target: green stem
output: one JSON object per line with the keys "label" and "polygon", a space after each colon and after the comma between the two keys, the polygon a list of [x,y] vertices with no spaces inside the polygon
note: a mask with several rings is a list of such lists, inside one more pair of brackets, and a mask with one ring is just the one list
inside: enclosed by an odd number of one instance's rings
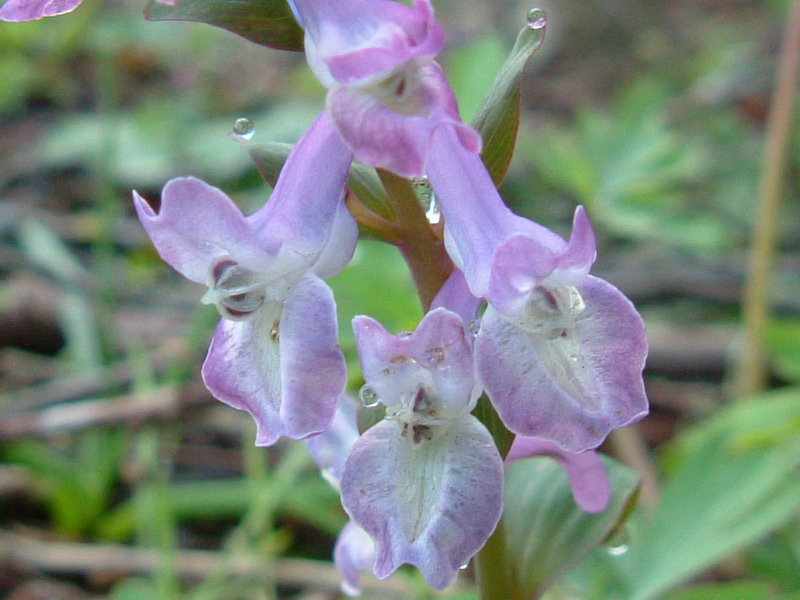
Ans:
{"label": "green stem", "polygon": [[378,168],[378,173],[394,208],[400,239],[396,244],[410,268],[425,313],[428,309],[433,299],[453,269],[453,265],[446,252],[443,241],[430,226],[423,210],[409,180]]}
{"label": "green stem", "polygon": [[504,523],[501,519],[495,531],[489,539],[484,547],[475,558],[476,573],[481,600],[522,600],[522,596],[513,573],[512,566],[506,554],[506,543]]}
{"label": "green stem", "polygon": [[794,98],[800,66],[800,1],[795,0],[785,31],[784,39],[767,126],[764,160],[747,277],[743,294],[743,310],[744,333],[743,345],[736,382],[736,394],[741,397],[757,393],[766,387],[768,375],[763,338],[768,318],[770,276],[775,253],[781,201],[784,188],[789,139],[793,114]]}

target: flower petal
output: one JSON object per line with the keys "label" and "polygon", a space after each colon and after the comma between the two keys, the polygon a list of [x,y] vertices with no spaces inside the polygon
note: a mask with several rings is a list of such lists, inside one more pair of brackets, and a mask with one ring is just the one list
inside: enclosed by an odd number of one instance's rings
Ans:
{"label": "flower petal", "polygon": [[463,273],[460,269],[455,268],[434,298],[431,305],[431,309],[442,307],[452,311],[459,315],[465,323],[469,324],[476,318],[478,310],[482,301],[471,294]]}
{"label": "flower petal", "polygon": [[334,415],[337,399],[344,390],[346,375],[344,359],[337,342],[337,328],[332,293],[325,283],[308,273],[298,281],[289,293],[283,307],[279,301],[266,305],[248,321],[236,322],[223,319],[218,326],[202,371],[205,384],[214,396],[232,407],[250,412],[257,424],[256,444],[262,446],[272,445],[282,436],[300,439],[326,430]]}
{"label": "flower petal", "polygon": [[345,460],[348,453],[359,436],[356,420],[356,405],[348,396],[342,395],[339,399],[336,412],[330,427],[320,434],[306,439],[306,443],[313,460],[328,481],[338,489]]}
{"label": "flower petal", "polygon": [[535,238],[544,247],[552,250],[565,248],[566,244],[558,235],[539,225],[512,213],[504,204],[478,154],[463,145],[456,131],[448,127],[439,127],[434,131],[427,164],[427,174],[439,201],[445,220],[445,239],[448,251],[454,262],[463,271],[472,293],[477,297],[488,298],[494,253],[498,246],[515,234],[523,234]]}
{"label": "flower petal", "polygon": [[241,265],[254,271],[267,271],[280,245],[276,240],[259,237],[233,202],[220,190],[192,177],[172,179],[165,186],[162,193],[161,207],[158,213],[134,190],[133,197],[138,216],[161,257],[169,264],[187,278],[198,283],[206,283],[209,268],[214,259],[227,255]]}
{"label": "flower petal", "polygon": [[265,446],[274,444],[285,431],[279,415],[281,400],[280,347],[272,332],[280,323],[282,308],[280,303],[274,302],[257,311],[249,321],[220,320],[202,369],[203,381],[214,397],[234,408],[247,411],[251,414],[257,425],[256,445]]}
{"label": "flower petal", "polygon": [[11,22],[21,22],[40,19],[45,17],[62,15],[71,12],[81,4],[82,0],[8,0],[0,9],[0,20]]}
{"label": "flower petal", "polygon": [[396,2],[385,0],[351,0],[336,2],[328,0],[294,0],[294,6],[306,30],[306,51],[310,66],[323,84],[328,88],[335,81],[341,83],[353,83],[376,73],[387,73],[412,59],[436,56],[444,42],[444,33],[434,19],[432,8],[428,0],[417,0],[412,8]]}
{"label": "flower petal", "polygon": [[347,377],[345,360],[338,343],[338,329],[335,303],[331,289],[320,279],[312,274],[307,274],[295,284],[287,298],[280,324],[281,368],[283,397],[280,414],[285,426],[287,436],[295,439],[304,438],[327,429],[333,419],[338,399],[344,391]]}
{"label": "flower petal", "polygon": [[334,549],[334,561],[337,569],[343,578],[341,586],[342,592],[349,596],[357,596],[361,593],[359,572],[371,569],[375,561],[375,545],[367,533],[354,521],[348,521],[343,528],[338,537]]}
{"label": "flower petal", "polygon": [[551,440],[567,451],[578,452],[598,446],[612,429],[637,421],[647,413],[647,402],[641,375],[647,352],[647,344],[642,320],[622,293],[605,281],[588,276],[578,288],[586,307],[575,316],[572,331],[569,335],[552,339],[521,329],[506,319],[490,306],[484,315],[476,341],[476,361],[478,372],[488,394],[504,423],[515,434]]}
{"label": "flower petal", "polygon": [[339,271],[351,258],[357,236],[357,225],[344,206],[344,189],[353,155],[342,142],[327,115],[323,112],[299,140],[286,160],[269,201],[258,211],[246,219],[258,237],[277,240],[283,245],[302,255],[317,257],[327,245],[331,255],[326,262],[338,264]]}
{"label": "flower petal", "polygon": [[[438,64],[430,63],[423,66],[413,67],[407,83],[401,82],[396,90],[387,90],[385,99],[369,89],[342,85],[333,87],[328,95],[327,106],[334,124],[346,144],[351,148],[358,159],[372,166],[386,168],[406,177],[423,175],[434,129],[444,123],[457,131],[457,139],[472,151],[480,150],[480,139],[477,133],[460,122],[455,98]],[[401,98],[394,98],[396,92]]]}
{"label": "flower petal", "polygon": [[556,460],[565,471],[568,476],[573,497],[577,505],[583,510],[590,513],[598,513],[603,511],[608,504],[611,496],[611,486],[605,466],[597,453],[591,450],[578,453],[566,452],[552,442],[536,438],[517,436],[514,441],[505,459],[507,463],[535,456],[548,456]]}
{"label": "flower petal", "polygon": [[387,407],[395,407],[404,398],[414,397],[420,384],[427,383],[431,384],[442,403],[439,417],[459,416],[470,409],[475,385],[471,343],[467,336],[462,319],[456,314],[444,308],[439,308],[428,312],[414,333],[396,336],[389,334],[376,320],[363,316],[358,316],[352,320],[364,378]]}
{"label": "flower petal", "polygon": [[431,586],[440,590],[454,581],[460,567],[479,551],[493,531],[499,519],[502,507],[503,467],[499,454],[488,431],[474,416],[465,415],[451,424],[433,429],[432,438],[414,442],[414,436],[404,434],[400,422],[385,420],[370,428],[355,444],[346,462],[342,480],[342,502],[348,513],[373,539],[377,548],[376,577],[385,578],[402,564],[408,563],[417,567]]}

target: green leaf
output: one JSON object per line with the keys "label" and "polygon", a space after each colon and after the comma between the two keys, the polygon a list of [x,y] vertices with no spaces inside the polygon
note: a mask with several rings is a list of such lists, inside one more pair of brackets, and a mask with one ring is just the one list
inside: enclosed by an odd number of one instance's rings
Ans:
{"label": "green leaf", "polygon": [[795,387],[763,395],[733,405],[679,437],[666,453],[668,476],[661,501],[651,521],[639,531],[627,556],[630,589],[626,597],[636,600],[653,599],[777,528],[800,512],[800,479],[795,475],[800,453],[800,388]]}
{"label": "green leaf", "polygon": [[769,324],[766,331],[766,346],[773,366],[779,375],[789,381],[800,383],[800,320],[778,320]]}
{"label": "green leaf", "polygon": [[775,592],[774,586],[762,581],[737,581],[733,582],[701,584],[690,587],[668,596],[666,600],[788,600],[787,596]]}
{"label": "green leaf", "polygon": [[509,167],[514,150],[520,117],[520,82],[522,72],[528,59],[540,46],[544,38],[544,29],[536,29],[526,26],[519,33],[513,48],[487,94],[479,106],[471,123],[474,128],[481,134],[483,142],[482,158],[496,186],[502,181]]}
{"label": "green leaf", "polygon": [[508,557],[513,563],[517,579],[524,598],[535,598],[600,543],[616,528],[627,513],[638,489],[639,478],[633,471],[611,459],[603,457],[612,484],[612,497],[607,508],[600,514],[586,513],[576,506],[571,494],[568,478],[555,461],[545,456],[515,462],[508,466],[506,474],[504,519],[508,548]]}
{"label": "green leaf", "polygon": [[181,0],[172,6],[151,0],[145,8],[145,18],[152,21],[189,21],[206,23],[230,31],[258,44],[282,50],[303,51],[303,31],[296,21],[287,2],[283,0]]}

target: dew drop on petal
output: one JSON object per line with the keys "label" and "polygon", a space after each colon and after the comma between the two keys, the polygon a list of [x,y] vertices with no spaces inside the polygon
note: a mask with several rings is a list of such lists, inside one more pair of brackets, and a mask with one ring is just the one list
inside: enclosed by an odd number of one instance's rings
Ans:
{"label": "dew drop on petal", "polygon": [[445,353],[443,347],[434,347],[426,351],[425,357],[430,364],[436,365],[444,361],[445,357]]}
{"label": "dew drop on petal", "polygon": [[399,338],[404,339],[411,337],[412,333],[411,331],[401,331],[398,335]]}
{"label": "dew drop on petal", "polygon": [[536,30],[544,29],[547,24],[547,17],[545,11],[539,8],[531,8],[527,14],[526,20],[529,27]]}
{"label": "dew drop on petal", "polygon": [[232,131],[231,133],[235,136],[242,139],[247,140],[251,139],[255,133],[255,125],[251,119],[244,117],[240,117],[235,120]]}
{"label": "dew drop on petal", "polygon": [[372,388],[365,384],[360,390],[359,395],[359,399],[364,406],[369,408],[376,406],[379,402],[379,397],[376,391]]}
{"label": "dew drop on petal", "polygon": [[463,564],[458,568],[461,570],[466,570],[469,566],[469,562]]}

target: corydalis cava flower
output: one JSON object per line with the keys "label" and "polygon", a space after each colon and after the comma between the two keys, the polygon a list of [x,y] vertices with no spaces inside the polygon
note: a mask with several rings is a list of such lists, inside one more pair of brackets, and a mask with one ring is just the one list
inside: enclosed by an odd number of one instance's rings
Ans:
{"label": "corydalis cava flower", "polygon": [[385,578],[405,562],[417,567],[431,586],[441,590],[454,581],[460,568],[483,546],[499,520],[502,507],[503,468],[501,458],[487,429],[470,413],[480,391],[474,376],[471,342],[459,316],[441,307],[428,313],[414,334],[391,336],[379,323],[367,317],[356,317],[353,324],[365,382],[386,407],[387,418],[367,430],[354,445],[344,465],[341,486],[342,502],[350,517],[374,540],[376,551],[374,570],[377,577]]}
{"label": "corydalis cava flower", "polygon": [[[11,22],[21,22],[40,19],[46,17],[62,15],[71,12],[77,8],[83,0],[8,0],[0,9],[0,20]],[[170,5],[174,5],[177,0],[157,0],[161,3]]]}
{"label": "corydalis cava flower", "polygon": [[338,344],[335,306],[330,288],[320,279],[337,273],[351,258],[357,237],[357,227],[344,205],[343,190],[351,156],[323,114],[298,143],[284,166],[271,198],[263,208],[246,218],[223,192],[191,177],[172,180],[163,189],[160,212],[156,213],[140,195],[133,193],[138,216],[162,258],[188,279],[209,286],[203,302],[214,303],[222,316],[201,372],[206,385],[215,397],[234,407],[251,413],[258,427],[256,444],[269,446],[281,436],[303,438],[327,429],[346,381],[345,362]]}
{"label": "corydalis cava flower", "polygon": [[427,171],[445,217],[445,241],[450,255],[461,271],[471,294],[488,302],[476,341],[476,366],[485,390],[506,426],[515,434],[551,440],[567,451],[577,452],[598,446],[612,429],[640,420],[648,411],[641,374],[647,351],[643,322],[626,297],[606,281],[587,275],[596,255],[593,231],[582,208],[576,210],[570,242],[541,226],[514,214],[504,205],[478,155],[466,151],[452,132],[442,127],[435,132]]}
{"label": "corydalis cava flower", "polygon": [[434,128],[442,126],[451,128],[466,149],[477,152],[480,145],[479,135],[461,123],[455,98],[434,58],[445,42],[442,30],[435,20],[429,0],[416,0],[412,8],[390,0],[292,0],[293,8],[305,30],[306,59],[321,83],[328,88],[327,109],[337,130],[358,159],[372,166],[385,168],[405,176],[422,176]]}

